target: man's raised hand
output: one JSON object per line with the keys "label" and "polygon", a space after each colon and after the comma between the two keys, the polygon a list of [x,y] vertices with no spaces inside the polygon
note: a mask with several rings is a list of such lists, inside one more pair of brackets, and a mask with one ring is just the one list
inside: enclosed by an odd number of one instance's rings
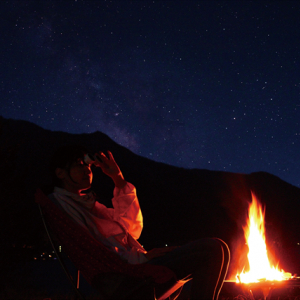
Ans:
{"label": "man's raised hand", "polygon": [[121,188],[125,186],[126,185],[126,181],[124,179],[123,175],[112,154],[110,151],[107,151],[108,155],[108,157],[102,152],[96,153],[95,155],[97,158],[95,165],[100,167],[102,169],[103,173],[111,177],[117,187]]}

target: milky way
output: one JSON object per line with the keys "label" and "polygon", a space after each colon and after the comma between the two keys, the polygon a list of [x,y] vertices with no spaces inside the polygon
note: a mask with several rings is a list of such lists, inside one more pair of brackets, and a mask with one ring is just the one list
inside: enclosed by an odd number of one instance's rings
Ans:
{"label": "milky way", "polygon": [[138,154],[154,160],[186,168],[199,168],[246,173],[261,171],[269,172],[295,185],[300,187],[299,148],[300,143],[299,116],[300,107],[299,94],[300,90],[299,25],[300,2],[296,1],[82,1],[24,1],[1,1],[1,69],[0,73],[1,103],[1,114],[6,118],[27,120],[48,129],[76,133],[100,131],[105,133],[118,143]]}

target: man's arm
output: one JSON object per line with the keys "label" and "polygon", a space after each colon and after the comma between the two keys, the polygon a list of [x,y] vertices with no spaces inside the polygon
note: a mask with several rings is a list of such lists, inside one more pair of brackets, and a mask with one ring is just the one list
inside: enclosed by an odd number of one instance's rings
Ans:
{"label": "man's arm", "polygon": [[157,257],[163,256],[167,253],[170,252],[176,248],[178,247],[176,246],[170,246],[172,247],[155,248],[147,252],[145,255],[148,260],[150,260]]}
{"label": "man's arm", "polygon": [[112,202],[114,208],[112,211],[112,218],[124,226],[132,236],[136,239],[138,239],[141,233],[143,226],[143,219],[139,204],[136,193],[135,187],[131,184],[126,181],[119,167],[115,161],[111,152],[108,151],[108,157],[103,153],[95,154],[98,158],[95,165],[101,167],[102,171],[108,176],[111,177],[115,184],[114,195]]}

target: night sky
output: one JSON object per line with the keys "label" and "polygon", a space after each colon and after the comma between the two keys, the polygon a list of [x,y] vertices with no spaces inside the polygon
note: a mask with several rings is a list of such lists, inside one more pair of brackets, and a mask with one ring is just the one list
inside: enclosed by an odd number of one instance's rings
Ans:
{"label": "night sky", "polygon": [[300,1],[211,1],[130,1],[38,0],[2,1],[0,3],[1,24],[0,47],[0,115],[6,118],[27,120],[47,129],[72,133],[89,133],[101,131],[123,146],[144,157],[176,166],[245,173],[260,171],[269,172],[300,188],[300,130],[299,126],[300,106]]}

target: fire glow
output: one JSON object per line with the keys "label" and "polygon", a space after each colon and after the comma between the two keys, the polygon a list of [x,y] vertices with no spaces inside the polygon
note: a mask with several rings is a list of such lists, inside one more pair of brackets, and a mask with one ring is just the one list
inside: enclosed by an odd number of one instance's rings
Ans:
{"label": "fire glow", "polygon": [[262,211],[262,207],[254,195],[252,193],[252,202],[249,206],[247,225],[243,228],[247,245],[249,249],[247,254],[249,265],[249,270],[245,272],[244,270],[236,276],[238,283],[248,283],[264,281],[280,281],[285,280],[291,278],[291,274],[278,269],[278,263],[277,266],[272,265],[269,259],[268,254],[266,243],[265,234],[265,225],[264,223],[265,211]]}

